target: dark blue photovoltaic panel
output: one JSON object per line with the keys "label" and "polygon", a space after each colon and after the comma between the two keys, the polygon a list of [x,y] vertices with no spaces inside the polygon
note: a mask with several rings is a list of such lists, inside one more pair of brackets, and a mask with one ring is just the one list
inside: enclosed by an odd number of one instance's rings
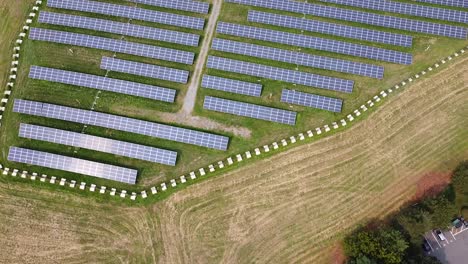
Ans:
{"label": "dark blue photovoltaic panel", "polygon": [[15,99],[13,110],[15,113],[19,113],[49,118],[95,126],[153,137],[189,144],[220,150],[227,150],[229,138],[224,136],[183,128],[146,121],[109,114],[86,110],[44,103],[19,99]]}
{"label": "dark blue photovoltaic panel", "polygon": [[100,37],[61,31],[52,30],[40,28],[32,28],[29,34],[29,38],[33,40],[46,41],[56,43],[72,45],[110,51],[138,56],[175,62],[189,65],[193,64],[194,58],[194,53],[155,46],[114,39]]}
{"label": "dark blue photovoltaic panel", "polygon": [[290,33],[261,28],[221,22],[218,22],[217,33],[260,40],[313,49],[325,51],[371,59],[390,62],[400,64],[412,64],[412,55],[408,53],[367,46],[334,40],[321,38]]}
{"label": "dark blue photovoltaic panel", "polygon": [[15,147],[10,147],[8,158],[9,161],[44,167],[54,169],[92,176],[105,179],[131,184],[135,184],[138,172],[136,170],[90,161],[39,151]]}
{"label": "dark blue photovoltaic panel", "polygon": [[343,101],[340,99],[333,98],[317,95],[285,89],[282,90],[281,102],[299,105],[309,107],[330,111],[340,113],[342,108]]}
{"label": "dark blue photovoltaic panel", "polygon": [[203,31],[205,22],[203,18],[199,18],[174,14],[139,8],[131,6],[120,5],[102,2],[83,0],[47,0],[47,6],[49,7],[65,9],[92,13],[105,15],[122,17],[132,19],[151,22],[168,25],[194,29]]}
{"label": "dark blue photovoltaic panel", "polygon": [[416,0],[414,1],[426,3],[443,5],[448,6],[459,7],[468,8],[468,1],[464,0]]}
{"label": "dark blue photovoltaic panel", "polygon": [[197,13],[208,14],[209,10],[209,4],[207,3],[189,0],[128,0],[133,2],[160,7],[171,9],[175,9],[177,10],[193,12]]}
{"label": "dark blue photovoltaic panel", "polygon": [[154,65],[136,62],[124,60],[108,57],[103,57],[102,59],[100,68],[106,70],[148,77],[163,80],[180,83],[187,83],[189,76],[189,71],[182,70],[170,68]]}
{"label": "dark blue photovoltaic panel", "polygon": [[135,96],[157,100],[172,103],[174,102],[176,94],[176,90],[149,85],[122,80],[108,78],[106,77],[87,74],[56,69],[37,66],[31,66],[29,78],[54,82],[90,88]]}
{"label": "dark blue photovoltaic panel", "polygon": [[279,68],[263,65],[247,62],[212,56],[208,57],[207,67],[211,69],[215,69],[223,71],[236,73],[253,76],[261,77],[269,79],[281,81],[308,86],[347,93],[351,93],[353,89],[354,81],[324,76],[303,72]]}
{"label": "dark blue photovoltaic panel", "polygon": [[212,49],[220,51],[249,56],[272,60],[311,67],[335,71],[360,75],[369,77],[383,79],[384,67],[380,66],[361,63],[331,58],[286,50],[235,41],[215,38],[213,41]]}
{"label": "dark blue photovoltaic panel", "polygon": [[457,38],[466,39],[467,35],[467,29],[463,27],[440,24],[403,18],[369,13],[365,12],[327,6],[287,0],[224,0],[227,2],[242,4],[272,9],[285,11],[316,16],[365,24],[384,27],[416,32],[436,35]]}
{"label": "dark blue photovoltaic panel", "polygon": [[42,23],[80,28],[106,32],[135,37],[184,45],[193,46],[198,46],[200,36],[194,34],[186,33],[163,29],[118,22],[108,20],[72,15],[42,11],[39,16],[39,22]]}
{"label": "dark blue photovoltaic panel", "polygon": [[379,0],[319,0],[324,2],[344,5],[375,10],[415,16],[442,20],[454,22],[468,23],[468,12],[439,8],[417,5],[406,3],[395,2]]}
{"label": "dark blue photovoltaic panel", "polygon": [[338,36],[348,38],[368,41],[406,47],[412,47],[412,37],[410,36],[368,29],[337,24],[314,20],[263,12],[250,10],[248,14],[248,21],[253,22],[296,29],[305,30],[307,31]]}
{"label": "dark blue photovoltaic panel", "polygon": [[230,79],[214,76],[208,75],[204,75],[202,82],[202,87],[220,91],[222,91],[239,94],[257,97],[261,96],[262,89],[262,85],[258,84],[241,81]]}
{"label": "dark blue photovoltaic panel", "polygon": [[204,109],[241,116],[253,118],[268,121],[285,124],[291,125],[295,125],[296,117],[296,113],[291,111],[257,105],[253,104],[230,100],[208,96],[206,96],[204,102]]}
{"label": "dark blue photovoltaic panel", "polygon": [[58,144],[108,153],[157,163],[174,166],[176,164],[177,156],[177,152],[141,145],[116,140],[73,132],[52,128],[21,123],[20,125],[19,136],[23,138],[38,140]]}

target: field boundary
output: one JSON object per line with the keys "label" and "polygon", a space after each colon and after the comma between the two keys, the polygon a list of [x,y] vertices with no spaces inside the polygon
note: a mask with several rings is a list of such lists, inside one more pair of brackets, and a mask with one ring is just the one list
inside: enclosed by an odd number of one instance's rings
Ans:
{"label": "field boundary", "polygon": [[[443,65],[453,60],[466,53],[468,46],[435,63],[426,69],[410,77],[387,89],[383,90],[344,118],[328,124],[305,131],[305,132],[293,135],[278,142],[274,142],[246,151],[197,169],[170,181],[161,182],[160,184],[140,191],[130,193],[123,189],[119,190],[105,186],[98,186],[94,184],[89,185],[85,182],[78,183],[74,180],[68,181],[65,177],[58,180],[56,176],[40,175],[35,172],[21,171],[17,169],[5,167],[0,163],[0,172],[5,176],[17,177],[34,181],[37,179],[41,182],[64,187],[68,187],[75,190],[78,185],[78,190],[93,192],[102,194],[109,193],[110,196],[118,196],[122,198],[129,197],[131,201],[137,202],[150,197],[160,200],[165,198],[183,187],[199,182],[204,179],[208,178],[207,174],[214,176],[220,173],[226,172],[230,169],[240,167],[235,165],[245,164],[248,159],[268,157],[274,154],[309,141],[305,139],[316,139],[337,133],[352,125],[353,121],[360,119],[362,120],[366,112],[368,113],[380,106],[380,102],[404,87],[411,84],[431,72],[438,70]],[[7,82],[7,87],[1,100],[0,111],[0,123],[2,119],[12,91],[14,87],[19,65],[19,61],[23,39],[25,39],[30,25],[38,12],[43,1],[37,0],[28,16],[16,42],[13,52],[13,59],[11,64],[10,75]]]}

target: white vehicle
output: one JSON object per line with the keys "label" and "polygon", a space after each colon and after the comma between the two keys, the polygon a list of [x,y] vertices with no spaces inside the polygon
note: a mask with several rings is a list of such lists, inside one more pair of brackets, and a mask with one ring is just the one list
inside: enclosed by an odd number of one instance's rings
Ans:
{"label": "white vehicle", "polygon": [[435,231],[438,237],[441,241],[445,241],[446,239],[444,235],[440,230],[437,230]]}

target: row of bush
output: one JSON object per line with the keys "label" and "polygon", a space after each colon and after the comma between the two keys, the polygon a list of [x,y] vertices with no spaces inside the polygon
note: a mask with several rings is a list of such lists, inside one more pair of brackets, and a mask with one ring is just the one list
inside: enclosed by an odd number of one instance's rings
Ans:
{"label": "row of bush", "polygon": [[424,234],[433,229],[445,229],[451,222],[454,218],[459,216],[468,211],[468,161],[463,162],[454,170],[451,183],[439,194],[435,196],[425,198],[414,205],[408,206],[404,208],[395,214],[382,221],[373,221],[366,226],[358,228],[357,230],[344,239],[344,245],[345,253],[350,258],[348,262],[354,264],[380,263],[384,264],[411,263],[425,264],[440,263],[436,258],[425,255],[421,247]]}

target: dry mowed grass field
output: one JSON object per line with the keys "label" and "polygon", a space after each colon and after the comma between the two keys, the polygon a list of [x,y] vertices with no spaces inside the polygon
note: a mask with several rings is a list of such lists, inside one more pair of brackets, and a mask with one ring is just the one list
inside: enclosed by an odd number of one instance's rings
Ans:
{"label": "dry mowed grass field", "polygon": [[23,183],[7,182],[0,176],[0,260],[6,263],[153,263],[290,263],[294,262],[313,263],[331,263],[331,248],[347,232],[367,219],[385,215],[398,208],[414,194],[416,184],[422,176],[432,172],[447,172],[468,155],[468,58],[466,56],[438,73],[410,87],[399,95],[388,100],[380,109],[352,128],[334,136],[296,148],[222,176],[214,178],[180,191],[166,200],[151,206],[131,208],[113,204],[102,204],[81,196],[35,188]]}

